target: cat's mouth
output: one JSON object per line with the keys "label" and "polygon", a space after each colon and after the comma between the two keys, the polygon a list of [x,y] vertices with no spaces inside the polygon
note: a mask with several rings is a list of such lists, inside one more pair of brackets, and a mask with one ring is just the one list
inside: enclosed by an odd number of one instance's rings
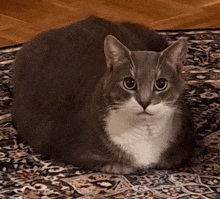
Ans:
{"label": "cat's mouth", "polygon": [[136,114],[137,116],[142,115],[152,115],[154,114],[144,111],[141,112]]}

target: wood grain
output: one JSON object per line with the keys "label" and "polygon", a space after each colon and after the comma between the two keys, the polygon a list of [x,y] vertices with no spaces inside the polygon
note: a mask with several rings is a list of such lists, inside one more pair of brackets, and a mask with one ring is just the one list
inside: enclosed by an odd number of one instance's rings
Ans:
{"label": "wood grain", "polygon": [[24,42],[29,40],[41,31],[66,25],[93,14],[114,21],[128,21],[145,25],[152,29],[174,29],[197,28],[201,28],[220,27],[220,0],[137,0],[56,0],[8,0],[6,1],[1,1],[0,12],[0,46],[9,45]]}

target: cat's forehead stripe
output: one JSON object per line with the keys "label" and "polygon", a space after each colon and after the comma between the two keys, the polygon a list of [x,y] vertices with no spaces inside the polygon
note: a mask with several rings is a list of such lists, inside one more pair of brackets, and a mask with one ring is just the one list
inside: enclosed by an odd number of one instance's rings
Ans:
{"label": "cat's forehead stripe", "polygon": [[131,53],[130,55],[131,67],[130,72],[133,77],[135,77],[136,70],[136,66],[135,66]]}
{"label": "cat's forehead stripe", "polygon": [[129,70],[131,71],[130,72],[134,79],[135,77],[135,72],[133,68]]}
{"label": "cat's forehead stripe", "polygon": [[147,68],[151,67],[155,68],[155,64],[156,65],[158,64],[159,56],[160,58],[160,53],[152,51],[132,51],[131,58],[132,64],[136,70],[139,68]]}

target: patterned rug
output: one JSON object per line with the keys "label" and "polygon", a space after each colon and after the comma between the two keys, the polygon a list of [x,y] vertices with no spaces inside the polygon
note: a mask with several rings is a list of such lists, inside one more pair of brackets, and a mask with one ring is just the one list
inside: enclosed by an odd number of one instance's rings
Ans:
{"label": "patterned rug", "polygon": [[11,99],[13,95],[12,88],[10,81],[13,74],[11,63],[14,61],[16,53],[21,49],[22,45],[1,48],[0,51],[0,152],[0,198],[4,199],[13,198],[32,198],[36,199],[40,198],[65,199],[63,198],[98,199],[106,198],[117,199],[127,198],[150,199],[163,199],[167,198],[190,199],[204,199],[211,198],[216,199],[220,198],[220,96],[220,29],[215,29],[211,30],[205,30],[163,31],[159,32],[172,42],[181,36],[188,37],[189,43],[189,48],[186,66],[183,71],[185,75],[186,84],[185,100],[190,107],[193,115],[196,127],[198,145],[190,166],[176,170],[146,170],[127,175],[113,175],[96,172],[86,171],[71,165],[58,165],[48,160],[43,159],[39,154],[35,154],[29,145],[23,141],[21,137],[12,127],[10,109],[12,104]]}

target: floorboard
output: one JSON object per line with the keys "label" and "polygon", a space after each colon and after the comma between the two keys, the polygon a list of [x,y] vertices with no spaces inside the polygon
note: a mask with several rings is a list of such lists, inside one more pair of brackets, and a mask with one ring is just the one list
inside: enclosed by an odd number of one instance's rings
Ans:
{"label": "floorboard", "polygon": [[145,25],[152,29],[176,29],[201,28],[220,27],[220,0],[150,0],[151,1],[141,0],[89,0],[8,0],[1,2],[0,11],[0,46],[9,45],[28,41],[29,40],[41,31],[49,29],[63,26],[76,21],[92,14],[114,21],[128,21]]}

